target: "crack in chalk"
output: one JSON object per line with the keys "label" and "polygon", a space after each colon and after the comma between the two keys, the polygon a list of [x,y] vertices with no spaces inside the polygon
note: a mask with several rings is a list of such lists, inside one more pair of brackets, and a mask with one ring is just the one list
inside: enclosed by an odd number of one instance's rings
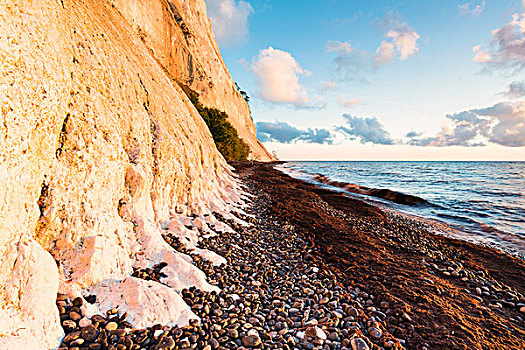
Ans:
{"label": "crack in chalk", "polygon": [[140,83],[142,87],[146,94],[146,100],[143,104],[144,109],[148,112],[149,112],[150,101],[149,98],[149,93],[139,74],[137,74]]}
{"label": "crack in chalk", "polygon": [[69,121],[70,115],[68,112],[62,124],[61,133],[60,131],[59,140],[59,145],[57,149],[56,150],[56,158],[59,158],[63,152],[64,146],[67,140],[67,126]]}

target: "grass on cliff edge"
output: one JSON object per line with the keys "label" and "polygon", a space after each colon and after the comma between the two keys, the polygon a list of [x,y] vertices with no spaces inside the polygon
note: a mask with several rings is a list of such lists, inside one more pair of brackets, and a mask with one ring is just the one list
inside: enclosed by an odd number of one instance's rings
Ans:
{"label": "grass on cliff edge", "polygon": [[250,148],[238,134],[236,130],[228,120],[228,116],[226,113],[215,108],[209,108],[202,105],[199,101],[199,95],[187,86],[181,84],[181,87],[194,105],[201,116],[207,125],[211,133],[216,146],[219,151],[227,161],[246,161],[250,153]]}

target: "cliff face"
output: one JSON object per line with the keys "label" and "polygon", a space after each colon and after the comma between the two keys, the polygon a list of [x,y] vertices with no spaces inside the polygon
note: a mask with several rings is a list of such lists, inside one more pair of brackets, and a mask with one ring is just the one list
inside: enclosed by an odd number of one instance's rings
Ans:
{"label": "cliff face", "polygon": [[[109,2],[101,0],[34,0],[24,1],[0,0],[0,287],[0,348],[21,349],[54,348],[63,334],[55,302],[57,290],[74,297],[98,290],[104,297],[86,313],[101,312],[124,300],[131,322],[145,327],[153,321],[182,324],[195,317],[175,291],[191,286],[213,291],[202,273],[191,264],[191,259],[172,250],[162,239],[162,232],[171,232],[192,245],[208,223],[214,223],[212,211],[235,210],[225,202],[243,203],[236,180],[215,147],[209,131],[189,100],[172,78],[176,77],[201,92],[205,103],[227,110],[242,137],[248,140],[257,159],[269,159],[263,147],[258,148],[246,104],[236,92],[213,39],[203,1],[190,1],[187,5],[177,4],[188,27],[170,25],[175,20],[170,3],[151,0],[140,2],[148,11],[141,11],[138,1]],[[162,261],[168,262],[166,286],[129,278],[133,266],[144,267]],[[199,214],[196,220],[201,231],[188,229],[180,222],[189,212]],[[131,296],[155,290],[148,302],[138,305]],[[141,39],[134,21],[140,22],[146,35]],[[192,40],[183,31],[195,25]],[[213,46],[212,55],[201,41]],[[192,44],[178,46],[185,39]]]}
{"label": "cliff face", "polygon": [[208,17],[204,0],[110,0],[127,20],[147,46],[157,60],[172,78],[183,84],[190,86],[193,90],[199,93],[203,104],[210,107],[215,107],[226,112],[229,116],[230,121],[237,130],[239,134],[248,144],[252,150],[251,157],[256,160],[269,160],[274,158],[255,137],[256,130],[252,119],[248,105],[237,89],[223,61]]}

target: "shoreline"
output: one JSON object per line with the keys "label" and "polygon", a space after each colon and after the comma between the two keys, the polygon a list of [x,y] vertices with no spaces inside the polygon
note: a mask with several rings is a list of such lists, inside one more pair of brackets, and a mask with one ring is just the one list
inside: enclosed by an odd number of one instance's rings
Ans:
{"label": "shoreline", "polygon": [[[100,349],[282,349],[386,350],[395,349],[525,349],[525,280],[525,263],[497,251],[429,233],[415,221],[404,218],[396,218],[374,206],[290,177],[266,163],[233,163],[237,175],[251,202],[245,214],[233,213],[250,227],[214,212],[218,225],[228,225],[231,229],[219,233],[218,226],[210,225],[209,229],[217,233],[201,240],[198,246],[223,256],[224,264],[214,264],[189,249],[175,236],[168,233],[163,237],[175,251],[191,256],[194,265],[206,275],[206,281],[219,290],[205,291],[192,287],[177,292],[198,319],[182,327],[160,324],[144,329],[133,328],[128,315],[115,304],[105,315],[85,316],[84,308],[100,301],[96,294],[73,300],[62,294],[57,296],[57,305],[66,336],[59,350]],[[153,287],[163,283],[165,261],[135,272],[128,279],[132,281],[145,280]]]}
{"label": "shoreline", "polygon": [[[319,251],[319,257],[347,283],[369,289],[397,306],[399,314],[409,313],[410,317],[416,324],[413,329],[399,327],[393,335],[404,338],[419,349],[426,344],[433,348],[503,348],[514,349],[525,348],[525,328],[523,319],[525,302],[525,262],[502,252],[483,246],[432,233],[420,227],[410,227],[418,221],[396,222],[390,221],[384,211],[368,203],[333,192],[293,178],[273,168],[273,164],[255,164],[253,178],[272,198],[271,210],[274,214],[286,219],[303,232]],[[512,299],[507,293],[516,293],[515,304],[504,299]],[[340,218],[341,214],[348,214],[350,218]]]}
{"label": "shoreline", "polygon": [[[343,191],[346,196],[362,201],[377,207],[386,212],[390,212],[396,215],[405,216],[414,220],[424,222],[436,228],[436,234],[482,246],[494,249],[525,261],[525,251],[523,250],[524,238],[502,230],[479,221],[475,221],[479,227],[475,228],[469,226],[464,223],[450,222],[442,218],[439,213],[433,215],[427,212],[419,213],[414,209],[432,207],[443,208],[439,205],[433,204],[425,199],[407,193],[385,188],[371,188],[352,183],[336,181],[321,173],[309,173],[286,166],[287,163],[293,163],[293,161],[281,161],[272,164],[278,165],[276,169],[295,179],[313,184],[318,187],[337,192]],[[485,237],[488,232],[494,237]]]}

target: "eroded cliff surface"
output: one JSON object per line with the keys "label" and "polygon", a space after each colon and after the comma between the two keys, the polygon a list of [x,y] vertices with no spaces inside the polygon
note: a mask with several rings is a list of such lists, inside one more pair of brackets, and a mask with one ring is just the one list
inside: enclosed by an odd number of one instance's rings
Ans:
{"label": "eroded cliff surface", "polygon": [[172,78],[198,92],[202,103],[209,107],[215,107],[226,112],[232,125],[236,128],[241,138],[245,140],[251,149],[251,158],[264,161],[274,159],[257,139],[254,125],[248,105],[237,89],[222,58],[207,13],[205,0],[110,0],[133,27],[136,32],[152,52],[154,56]]}
{"label": "eroded cliff surface", "polygon": [[[237,183],[224,160],[216,149],[208,129],[191,103],[169,73],[158,62],[133,28],[123,16],[123,5],[101,0],[44,0],[24,1],[0,0],[0,280],[0,348],[33,349],[56,347],[63,333],[55,301],[58,290],[72,296],[95,290],[108,295],[88,313],[111,307],[113,299],[132,300],[129,296],[155,289],[149,305],[128,303],[128,311],[134,323],[144,326],[157,317],[169,317],[166,323],[183,323],[195,317],[175,291],[194,285],[205,290],[212,290],[204,275],[191,264],[191,259],[175,252],[162,239],[162,230],[171,232],[194,244],[199,231],[188,229],[177,220],[187,213],[197,213],[201,229],[213,219],[212,211],[232,209],[226,202],[243,202]],[[242,104],[228,96],[232,92],[224,87],[232,82],[216,49],[216,58],[210,58],[209,65],[217,64],[221,67],[201,82],[210,86],[203,95],[208,103],[233,111]],[[133,266],[147,266],[160,261],[170,262],[165,285],[150,285],[130,277]],[[247,110],[240,111],[232,120],[242,136],[254,146],[253,124],[242,120]],[[203,2],[196,8],[184,7],[186,21],[203,21]],[[183,72],[185,64],[176,51],[165,50],[166,60]],[[198,66],[201,52],[191,52],[191,64]],[[149,0],[143,3],[163,8],[166,2]],[[254,148],[258,159],[266,159],[264,148]],[[191,80],[199,81],[199,69],[190,70]],[[212,41],[213,33],[199,33]],[[175,34],[173,40],[182,40]],[[202,28],[210,28],[208,22]]]}

